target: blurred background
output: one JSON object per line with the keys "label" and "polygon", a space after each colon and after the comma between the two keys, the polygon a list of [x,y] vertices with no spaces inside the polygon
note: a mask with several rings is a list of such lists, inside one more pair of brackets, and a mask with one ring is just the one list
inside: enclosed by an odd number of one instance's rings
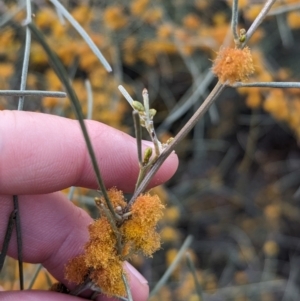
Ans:
{"label": "blurred background", "polygon": [[[299,147],[300,129],[300,89],[240,88],[236,89],[228,87],[176,150],[181,162],[177,173],[165,186],[154,189],[167,205],[166,214],[160,225],[163,247],[150,259],[136,256],[132,262],[145,276],[152,288],[174,260],[185,238],[191,234],[194,239],[188,250],[199,284],[197,293],[191,267],[184,256],[168,280],[151,300],[163,300],[214,301],[223,300],[246,301],[250,300],[275,301],[300,300],[299,282],[300,250],[300,155]],[[148,89],[152,108],[158,110],[154,120],[159,139],[163,142],[174,136],[190,118],[217,82],[210,70],[214,58],[222,45],[233,45],[230,29],[231,1],[215,0],[140,0],[120,1],[64,0],[60,1],[87,32],[112,66],[113,73],[107,72],[82,38],[50,1],[32,0],[33,21],[44,34],[48,42],[57,53],[69,73],[74,88],[81,102],[84,114],[88,113],[87,99],[92,94],[93,104],[92,118],[133,135],[134,131],[130,107],[117,88],[119,84],[123,85],[134,99],[142,101],[141,93],[144,87]],[[276,2],[270,13],[249,42],[255,66],[255,73],[248,81],[300,81],[300,1],[282,0]],[[0,90],[19,90],[25,43],[25,29],[21,22],[26,18],[25,1],[0,1]],[[51,67],[41,46],[33,39],[31,44],[29,68],[26,89],[36,90],[63,91],[63,86]],[[75,118],[68,99],[35,97],[25,98],[24,109]],[[239,27],[247,30],[260,11],[265,1],[239,0]],[[6,289],[18,289],[18,276],[16,263],[8,258],[4,272],[0,275],[1,285]],[[73,202],[91,212],[95,212],[93,199],[95,192],[77,187],[71,194]],[[47,289],[54,280],[42,268],[32,287]],[[0,109],[16,110],[18,97],[0,97]],[[25,288],[31,283],[37,266],[25,264]]]}

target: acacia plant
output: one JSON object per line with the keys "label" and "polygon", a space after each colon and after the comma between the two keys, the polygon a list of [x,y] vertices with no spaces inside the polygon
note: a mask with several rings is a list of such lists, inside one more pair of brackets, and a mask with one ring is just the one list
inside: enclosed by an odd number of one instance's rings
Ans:
{"label": "acacia plant", "polygon": [[[160,246],[160,238],[156,230],[157,224],[162,217],[164,206],[157,195],[151,195],[145,191],[151,179],[165,160],[181,142],[227,86],[236,87],[264,87],[287,88],[300,88],[299,83],[268,82],[255,82],[245,83],[255,71],[251,50],[247,45],[247,43],[270,10],[276,0],[267,0],[262,9],[248,30],[238,27],[238,0],[233,0],[232,7],[232,19],[231,23],[232,43],[221,47],[216,58],[213,63],[212,72],[220,79],[202,104],[191,118],[175,137],[168,140],[165,144],[160,142],[157,137],[154,126],[155,109],[150,108],[148,91],[144,89],[142,93],[143,103],[133,99],[123,86],[119,86],[120,91],[132,107],[137,144],[140,171],[136,184],[136,188],[130,200],[126,200],[122,192],[115,188],[106,191],[101,175],[101,168],[97,164],[92,146],[84,123],[82,109],[77,96],[69,80],[65,69],[61,61],[53,51],[40,31],[34,24],[31,18],[30,1],[27,1],[27,18],[25,22],[27,38],[30,44],[31,32],[46,52],[56,74],[63,85],[71,101],[82,130],[93,165],[101,195],[94,200],[99,210],[100,217],[89,226],[90,239],[84,247],[84,253],[75,258],[71,259],[65,268],[65,275],[66,279],[76,284],[77,288],[67,293],[78,295],[87,289],[92,289],[97,294],[102,293],[109,296],[115,296],[131,298],[127,277],[121,264],[135,253],[140,252],[147,256],[151,256]],[[96,56],[100,59],[107,71],[111,71],[111,67],[82,27],[77,23],[57,0],[50,0],[86,41]],[[123,17],[122,12],[116,8],[105,15],[106,21],[111,24],[111,30],[115,30],[124,25],[126,21]],[[141,128],[145,128],[153,143],[153,148],[147,148],[142,154],[141,141]],[[20,99],[19,109],[22,109],[23,99]],[[194,24],[195,20],[189,20],[189,24]],[[28,65],[23,68],[26,75]],[[26,89],[21,87],[21,92]],[[135,10],[140,9],[136,5]],[[114,21],[117,17],[118,23]]]}

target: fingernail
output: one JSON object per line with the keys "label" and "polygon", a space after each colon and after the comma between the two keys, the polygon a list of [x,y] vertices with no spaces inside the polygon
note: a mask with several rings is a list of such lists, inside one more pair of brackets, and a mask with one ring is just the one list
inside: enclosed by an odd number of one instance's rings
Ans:
{"label": "fingernail", "polygon": [[127,262],[124,263],[127,270],[129,271],[130,275],[131,275],[137,279],[138,281],[139,282],[144,285],[144,284],[148,284],[148,281],[135,269],[132,265]]}

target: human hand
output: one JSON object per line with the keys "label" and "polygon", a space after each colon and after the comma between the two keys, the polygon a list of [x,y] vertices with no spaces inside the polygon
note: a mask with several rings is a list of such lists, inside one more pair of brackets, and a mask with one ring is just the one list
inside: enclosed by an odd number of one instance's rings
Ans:
{"label": "human hand", "polygon": [[[8,219],[13,209],[12,195],[19,195],[19,201],[23,242],[23,258],[25,262],[40,263],[59,281],[70,287],[64,278],[64,266],[70,259],[83,252],[83,246],[88,239],[88,232],[87,227],[92,221],[91,217],[82,209],[73,205],[60,190],[72,186],[77,186],[98,189],[94,173],[81,131],[77,121],[50,115],[29,112],[7,111],[0,111],[0,246],[2,246]],[[86,121],[87,127],[106,187],[111,187],[115,186],[125,192],[133,192],[139,169],[137,159],[136,140],[126,134],[98,122],[92,121]],[[1,300],[22,300],[65,301],[80,300],[80,298],[47,291],[7,291],[0,292]],[[135,301],[142,301],[148,299],[148,288],[147,281],[132,267],[126,262],[125,267],[129,277],[132,294]],[[175,173],[178,163],[177,156],[172,153],[157,173],[150,184],[151,188],[166,181]],[[11,257],[17,258],[16,238],[14,233],[10,242],[8,253]],[[104,296],[96,300],[107,300]]]}

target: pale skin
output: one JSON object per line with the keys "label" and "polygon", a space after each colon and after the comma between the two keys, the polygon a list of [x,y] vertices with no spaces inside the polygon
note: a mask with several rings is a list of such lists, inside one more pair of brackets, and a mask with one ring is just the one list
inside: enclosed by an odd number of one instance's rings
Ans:
{"label": "pale skin", "polygon": [[[70,287],[70,283],[64,279],[64,267],[68,260],[81,253],[83,245],[88,239],[87,227],[92,221],[91,217],[84,211],[72,204],[60,190],[72,186],[76,186],[97,189],[97,184],[83,137],[77,121],[55,116],[30,112],[0,111],[0,248],[1,250],[8,219],[13,207],[12,195],[18,195],[19,199],[23,242],[23,257],[25,262],[40,263],[59,281]],[[116,187],[126,192],[132,192],[138,175],[137,147],[135,139],[126,134],[101,123],[93,121],[86,121],[87,126],[106,187]],[[82,298],[45,291],[1,291],[0,296],[2,301],[22,300],[27,301],[63,301],[82,300]],[[124,266],[129,276],[132,294],[135,301],[142,301],[147,300],[149,292],[147,280],[132,267],[127,262]],[[178,157],[172,153],[157,173],[149,186],[153,187],[167,181],[176,171],[178,164]],[[13,257],[17,257],[15,232],[10,242],[8,254]],[[97,301],[107,299],[99,296]]]}

